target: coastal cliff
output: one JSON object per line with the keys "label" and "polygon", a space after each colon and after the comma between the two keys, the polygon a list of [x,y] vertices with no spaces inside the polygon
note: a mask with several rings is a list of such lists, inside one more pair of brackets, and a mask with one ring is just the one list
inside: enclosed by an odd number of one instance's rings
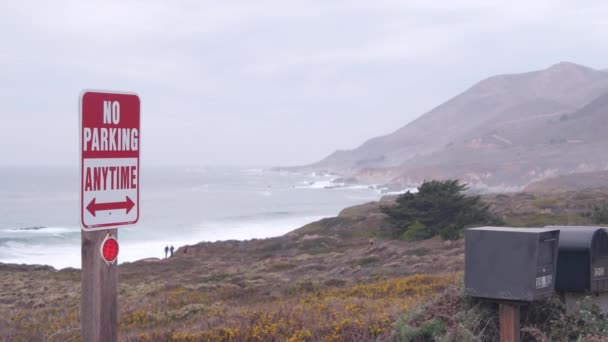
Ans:
{"label": "coastal cliff", "polygon": [[[396,322],[416,308],[429,306],[437,296],[448,296],[449,307],[432,306],[432,310],[462,310],[463,300],[458,280],[463,270],[463,240],[444,241],[437,237],[429,240],[412,242],[389,239],[386,233],[392,226],[380,208],[393,202],[396,197],[387,197],[382,200],[345,209],[337,216],[310,223],[281,237],[243,241],[204,242],[179,248],[173,257],[166,259],[147,259],[119,265],[120,336],[123,341],[230,341],[279,340],[302,341],[336,340],[368,340],[387,341],[398,332]],[[79,338],[80,270],[74,269],[56,270],[47,266],[17,265],[0,265],[0,329],[3,338],[10,340],[62,341]],[[597,189],[554,193],[485,194],[481,199],[510,226],[539,226],[547,224],[592,224],[593,205],[608,201],[608,191]],[[442,330],[446,331],[451,323],[445,321]]]}

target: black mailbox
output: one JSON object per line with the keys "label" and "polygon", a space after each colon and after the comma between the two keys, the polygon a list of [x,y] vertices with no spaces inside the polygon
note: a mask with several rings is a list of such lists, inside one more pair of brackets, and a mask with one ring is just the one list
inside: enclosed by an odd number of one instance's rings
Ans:
{"label": "black mailbox", "polygon": [[560,229],[560,233],[555,290],[562,292],[589,292],[596,293],[608,290],[608,233],[603,227],[574,227],[554,226],[546,228]]}
{"label": "black mailbox", "polygon": [[559,229],[545,228],[517,228],[495,227],[465,229],[465,294],[476,297],[516,301],[533,301],[551,296],[554,291],[554,278],[560,233]]}

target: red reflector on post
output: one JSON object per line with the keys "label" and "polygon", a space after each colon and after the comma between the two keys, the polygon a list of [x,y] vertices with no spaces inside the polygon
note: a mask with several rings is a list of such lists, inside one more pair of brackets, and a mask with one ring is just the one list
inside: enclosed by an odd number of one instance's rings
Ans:
{"label": "red reflector on post", "polygon": [[111,264],[115,262],[118,256],[119,248],[118,242],[116,238],[110,234],[108,234],[102,242],[100,248],[101,256],[106,263]]}

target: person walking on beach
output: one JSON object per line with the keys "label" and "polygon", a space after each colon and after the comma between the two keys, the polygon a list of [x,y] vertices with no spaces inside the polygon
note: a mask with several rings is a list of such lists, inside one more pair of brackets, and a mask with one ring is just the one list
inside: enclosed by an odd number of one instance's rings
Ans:
{"label": "person walking on beach", "polygon": [[169,257],[168,256],[169,248],[169,246],[167,245],[164,250],[165,250],[165,258]]}
{"label": "person walking on beach", "polygon": [[174,248],[172,245],[170,248],[170,256],[173,257],[174,253]]}

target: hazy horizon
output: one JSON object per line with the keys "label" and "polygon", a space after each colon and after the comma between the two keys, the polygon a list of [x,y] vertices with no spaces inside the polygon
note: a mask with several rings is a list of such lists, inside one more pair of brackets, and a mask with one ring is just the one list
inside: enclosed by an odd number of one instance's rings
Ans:
{"label": "hazy horizon", "polygon": [[288,166],[315,162],[337,149],[353,149],[371,137],[388,134],[488,76],[544,69],[563,60],[605,70],[608,47],[602,43],[608,28],[608,4],[596,0],[584,3],[512,2],[462,0],[439,4],[420,1],[382,1],[372,2],[310,2],[286,5],[277,1],[220,5],[209,2],[119,1],[84,3],[76,1],[0,3],[0,25],[3,44],[0,48],[0,98],[3,103],[0,154],[4,165],[76,165],[78,158],[78,97],[82,89],[105,89],[138,92],[142,101],[142,161],[145,165],[238,166]]}

